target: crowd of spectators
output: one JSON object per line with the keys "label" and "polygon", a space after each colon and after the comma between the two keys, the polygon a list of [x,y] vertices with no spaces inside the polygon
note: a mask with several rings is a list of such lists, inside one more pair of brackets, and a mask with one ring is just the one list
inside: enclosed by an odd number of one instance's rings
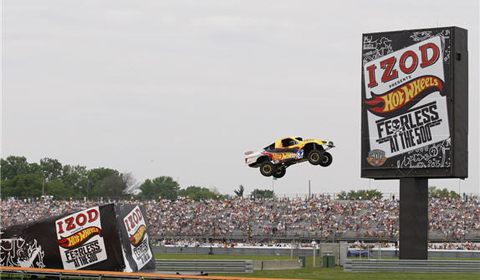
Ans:
{"label": "crowd of spectators", "polygon": [[[286,198],[256,199],[240,198],[220,200],[212,199],[197,201],[186,198],[180,198],[176,200],[126,201],[117,201],[121,203],[130,203],[141,204],[145,206],[150,234],[158,239],[179,237],[190,238],[240,238],[248,241],[254,237],[281,237],[310,236],[328,239],[334,237],[339,240],[348,238],[358,240],[370,238],[397,240],[399,231],[399,201],[391,199],[353,200],[337,200],[327,195],[319,195],[308,198]],[[460,242],[480,237],[480,200],[476,198],[430,198],[429,203],[429,234],[439,236],[445,241]],[[1,218],[0,225],[4,227],[76,211],[93,206],[109,203],[108,201],[73,200],[69,201],[49,200],[20,200],[11,199],[1,201]]]}

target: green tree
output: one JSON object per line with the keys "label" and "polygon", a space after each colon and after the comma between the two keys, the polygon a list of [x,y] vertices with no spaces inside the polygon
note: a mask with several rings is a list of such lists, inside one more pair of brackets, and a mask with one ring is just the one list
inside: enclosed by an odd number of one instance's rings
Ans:
{"label": "green tree", "polygon": [[240,185],[238,190],[234,190],[235,195],[238,197],[243,198],[244,190],[244,189],[243,185]]}
{"label": "green tree", "polygon": [[81,195],[88,197],[92,196],[98,189],[102,187],[103,180],[112,175],[117,174],[118,176],[119,172],[117,170],[101,167],[103,168],[98,168],[92,169],[88,171],[87,180],[82,182],[80,191]]}
{"label": "green tree", "polygon": [[429,193],[429,197],[434,197],[441,198],[446,197],[459,198],[460,196],[460,194],[459,194],[454,191],[450,191],[446,188],[442,189],[438,189],[434,186],[430,186],[428,190]]}
{"label": "green tree", "polygon": [[141,192],[139,196],[144,199],[150,199],[159,197],[159,196],[165,199],[170,199],[175,200],[177,197],[179,189],[180,191],[179,184],[175,181],[174,181],[172,177],[165,176],[161,176],[154,179],[153,180],[147,179],[140,187]]}
{"label": "green tree", "polygon": [[5,198],[6,197],[31,198],[34,197],[40,197],[42,194],[42,190],[43,178],[38,174],[21,174],[16,176],[12,179],[6,180],[2,182],[1,197]]}
{"label": "green tree", "polygon": [[274,192],[271,190],[263,190],[255,189],[251,194],[251,196],[255,199],[269,198],[273,198],[274,196]]}
{"label": "green tree", "polygon": [[373,190],[352,190],[347,193],[343,191],[337,194],[337,197],[341,199],[345,199],[352,200],[354,199],[359,200],[364,200],[379,199],[383,198],[383,194],[379,191],[375,189]]}
{"label": "green tree", "polygon": [[337,198],[343,200],[343,199],[347,199],[347,193],[344,191],[340,191],[342,192],[337,193]]}
{"label": "green tree", "polygon": [[226,199],[230,196],[226,195],[222,195],[216,187],[212,187],[211,189],[210,187],[210,192],[211,192],[215,195],[214,198],[217,199]]}
{"label": "green tree", "polygon": [[63,168],[61,163],[56,159],[46,158],[44,158],[40,160],[40,168],[46,181],[50,181],[61,178],[63,172]]}
{"label": "green tree", "polygon": [[126,191],[127,187],[127,184],[119,173],[114,173],[103,179],[100,184],[95,185],[94,189],[92,191],[92,195],[98,197],[124,198],[127,197]]}
{"label": "green tree", "polygon": [[73,188],[66,187],[63,181],[59,179],[58,179],[47,182],[45,185],[45,194],[47,195],[51,195],[56,199],[61,199],[65,200],[70,198],[71,197],[75,197],[75,192]]}
{"label": "green tree", "polygon": [[95,182],[99,182],[113,174],[118,174],[120,173],[116,170],[108,168],[105,168],[101,167],[103,168],[99,168],[91,169],[88,173],[88,178]]}
{"label": "green tree", "polygon": [[203,187],[194,186],[190,186],[185,189],[182,189],[178,191],[178,196],[188,197],[191,199],[198,201],[198,200],[207,199],[216,199],[218,195],[220,197],[219,193],[217,192],[211,191],[210,189]]}
{"label": "green tree", "polygon": [[85,166],[75,165],[67,165],[63,166],[57,159],[46,158],[40,159],[40,164],[34,163],[28,163],[26,157],[10,156],[5,159],[0,158],[0,170],[2,190],[2,197],[11,196],[26,198],[41,196],[44,190],[46,195],[52,195],[57,198],[65,198],[74,197],[76,198],[97,196],[121,197],[134,192],[137,187],[131,174],[121,174],[116,170],[108,168],[96,168],[88,171]]}
{"label": "green tree", "polygon": [[18,175],[35,173],[36,170],[32,170],[32,166],[28,163],[26,157],[10,156],[5,159],[0,159],[1,171],[0,169],[1,175],[1,180],[3,181],[11,179]]}
{"label": "green tree", "polygon": [[85,166],[75,165],[67,165],[63,166],[62,176],[62,180],[67,188],[71,188],[76,192],[77,192],[82,188],[86,188],[87,186],[88,174],[89,174],[86,167]]}

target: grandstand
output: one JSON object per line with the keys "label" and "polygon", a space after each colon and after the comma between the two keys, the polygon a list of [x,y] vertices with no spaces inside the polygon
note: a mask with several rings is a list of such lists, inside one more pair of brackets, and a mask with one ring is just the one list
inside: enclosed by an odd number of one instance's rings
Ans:
{"label": "grandstand", "polygon": [[[190,240],[209,241],[216,240],[244,242],[288,242],[295,240],[301,242],[310,242],[314,240],[325,242],[347,241],[352,242],[359,240],[365,242],[394,242],[398,241],[399,225],[399,201],[390,199],[366,200],[336,200],[327,195],[317,195],[310,198],[282,198],[254,200],[245,198],[195,201],[187,198],[180,198],[176,200],[121,201],[121,203],[143,204],[146,208],[150,233],[155,243],[165,240]],[[480,199],[471,197],[467,199],[457,198],[430,198],[429,203],[429,242],[480,242]],[[19,200],[11,199],[7,201],[1,201],[1,226],[6,227],[78,210],[101,204],[109,203],[111,201],[101,201]]]}

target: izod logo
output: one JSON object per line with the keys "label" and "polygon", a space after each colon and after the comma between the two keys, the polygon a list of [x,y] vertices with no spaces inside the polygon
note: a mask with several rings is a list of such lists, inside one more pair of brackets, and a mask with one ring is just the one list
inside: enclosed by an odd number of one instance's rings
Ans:
{"label": "izod logo", "polygon": [[369,89],[378,86],[379,79],[383,84],[394,80],[399,77],[399,71],[405,75],[413,73],[420,67],[421,69],[426,68],[436,63],[440,56],[440,48],[434,42],[429,42],[418,46],[418,49],[410,49],[406,50],[402,53],[390,56],[366,67],[366,82]]}
{"label": "izod logo", "polygon": [[74,230],[78,227],[81,227],[88,223],[90,223],[94,222],[99,218],[99,214],[97,208],[93,208],[88,210],[84,213],[82,212],[74,216],[69,217],[62,220],[58,220],[56,224],[57,226],[57,233],[60,234],[64,233],[66,231],[70,231]]}
{"label": "izod logo", "polygon": [[135,210],[130,213],[124,220],[125,225],[127,229],[127,232],[130,232],[136,228],[143,219],[143,216],[140,209],[139,208],[135,208]]}

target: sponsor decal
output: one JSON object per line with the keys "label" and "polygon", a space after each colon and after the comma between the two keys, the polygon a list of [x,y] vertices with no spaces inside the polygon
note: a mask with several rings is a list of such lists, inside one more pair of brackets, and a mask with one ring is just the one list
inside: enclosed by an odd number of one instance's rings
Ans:
{"label": "sponsor decal", "polygon": [[274,153],[276,154],[271,154],[271,156],[272,160],[276,161],[287,160],[285,159],[295,158],[295,154],[293,153]]}
{"label": "sponsor decal", "polygon": [[296,159],[302,159],[304,156],[304,150],[302,149],[298,151],[295,156]]}
{"label": "sponsor decal", "polygon": [[385,152],[382,150],[380,150],[376,149],[378,150],[373,150],[368,153],[368,156],[367,160],[370,165],[375,166],[382,166],[385,162],[387,158],[385,156]]}
{"label": "sponsor decal", "polygon": [[62,239],[57,241],[60,246],[64,248],[74,248],[86,242],[92,237],[96,235],[100,235],[101,233],[100,229],[96,227],[90,227],[78,232],[71,236]]}
{"label": "sponsor decal", "polygon": [[364,101],[367,117],[370,150],[367,161],[371,166],[382,166],[388,158],[407,153],[425,147],[450,139],[447,105],[447,99],[444,90],[444,61],[441,36],[434,36],[400,50],[394,51],[388,46],[392,41],[385,38],[375,43],[367,40],[364,44],[364,50],[369,46],[381,46],[381,51],[369,51],[374,56],[364,59]]}
{"label": "sponsor decal", "polygon": [[372,97],[364,102],[370,107],[366,108],[372,113],[379,116],[387,116],[390,114],[405,111],[413,106],[430,93],[438,90],[442,95],[443,89],[443,83],[439,78],[431,76],[424,77],[420,77],[382,95],[378,96],[372,93]]}
{"label": "sponsor decal", "polygon": [[129,239],[130,243],[134,246],[138,246],[143,239],[144,235],[146,231],[146,227],[143,225],[142,225],[138,228],[137,232],[132,235]]}
{"label": "sponsor decal", "polygon": [[57,240],[64,269],[80,269],[107,259],[104,240],[102,236],[102,232],[99,207],[94,207],[62,218],[55,221]]}
{"label": "sponsor decal", "polygon": [[304,155],[304,150],[302,149],[297,152],[293,152],[277,153],[267,153],[275,164],[283,162],[290,159],[302,159]]}
{"label": "sponsor decal", "polygon": [[139,270],[141,270],[153,257],[152,253],[149,246],[149,239],[147,231],[146,223],[140,208],[137,205],[124,219],[124,225],[128,235],[128,239],[130,243],[130,247],[133,253],[133,258]]}

